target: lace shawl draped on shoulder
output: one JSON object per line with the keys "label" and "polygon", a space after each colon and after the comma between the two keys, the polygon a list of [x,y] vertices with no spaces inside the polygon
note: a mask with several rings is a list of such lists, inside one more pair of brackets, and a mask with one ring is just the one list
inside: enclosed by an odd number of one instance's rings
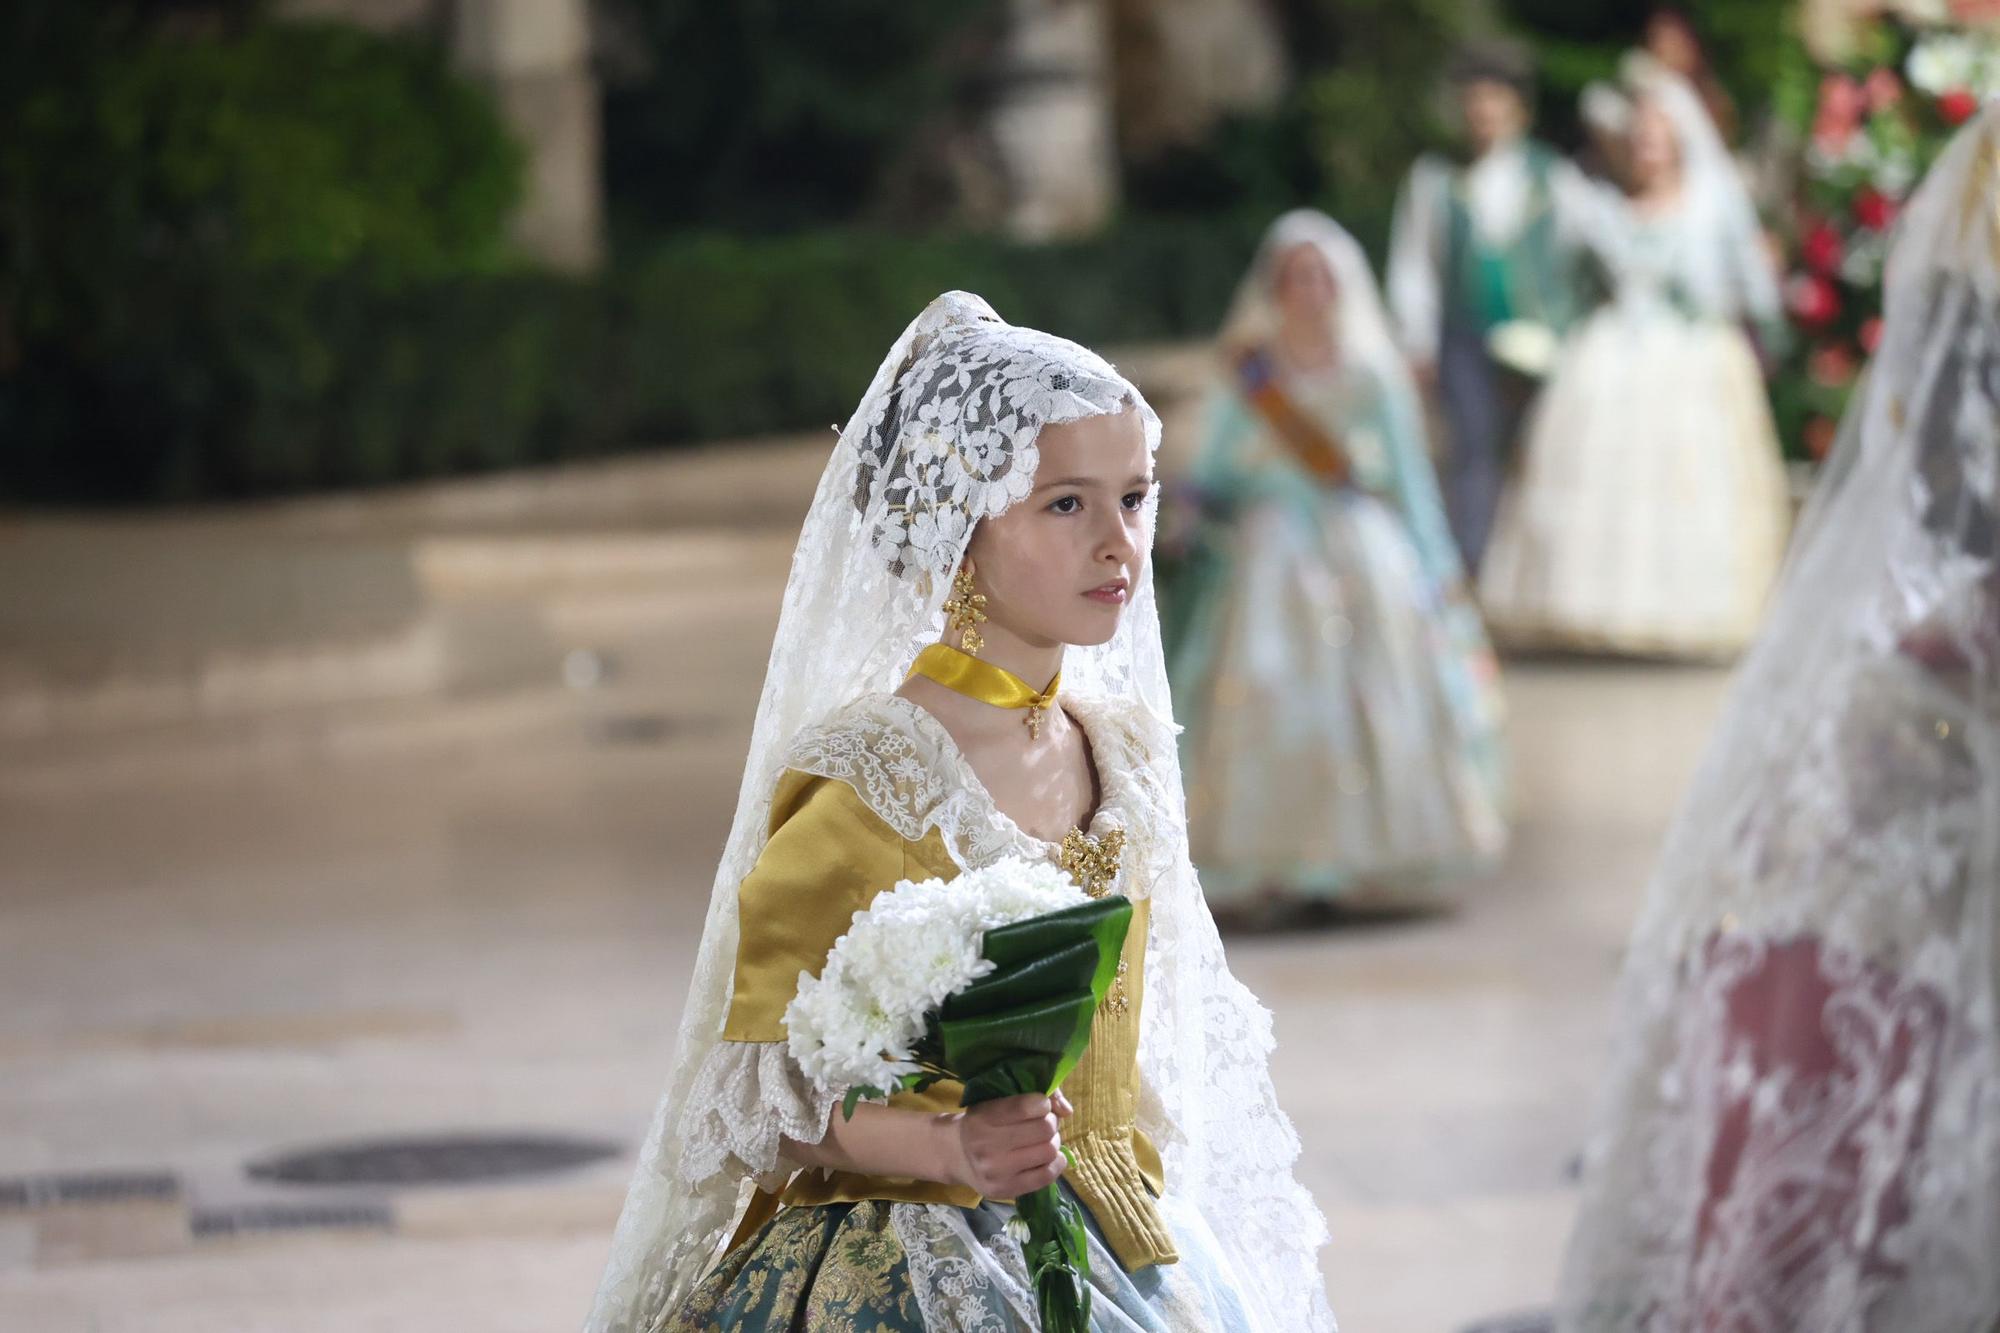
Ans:
{"label": "lace shawl draped on shoulder", "polygon": [[[942,725],[918,705],[897,696],[880,694],[860,697],[823,722],[802,732],[786,752],[785,767],[848,783],[883,821],[913,843],[938,830],[953,859],[961,868],[976,868],[1007,856],[1046,859],[1051,845],[1028,835],[998,809]],[[1079,719],[1091,742],[1102,793],[1094,829],[1122,828],[1128,849],[1118,891],[1132,897],[1147,897],[1161,870],[1159,854],[1172,843],[1160,835],[1172,825],[1172,810],[1153,760],[1162,744],[1172,746],[1172,732],[1138,705],[1064,695],[1063,707]]]}

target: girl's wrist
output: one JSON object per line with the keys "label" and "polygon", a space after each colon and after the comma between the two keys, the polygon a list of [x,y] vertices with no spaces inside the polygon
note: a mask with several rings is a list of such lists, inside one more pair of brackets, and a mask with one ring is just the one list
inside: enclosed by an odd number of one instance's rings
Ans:
{"label": "girl's wrist", "polygon": [[950,1112],[930,1116],[920,1139],[924,1169],[917,1173],[923,1178],[937,1183],[967,1188],[967,1168],[960,1130],[963,1120],[963,1112]]}

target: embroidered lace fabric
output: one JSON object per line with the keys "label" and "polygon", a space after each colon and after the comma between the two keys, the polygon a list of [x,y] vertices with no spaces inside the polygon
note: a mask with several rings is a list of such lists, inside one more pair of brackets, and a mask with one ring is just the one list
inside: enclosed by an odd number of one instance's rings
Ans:
{"label": "embroidered lace fabric", "polygon": [[684,1113],[687,1122],[678,1170],[681,1180],[693,1183],[709,1179],[729,1165],[753,1176],[759,1186],[776,1191],[801,1164],[782,1157],[782,1138],[808,1144],[820,1141],[838,1096],[817,1089],[778,1043],[721,1042],[707,1054]]}
{"label": "embroidered lace fabric", "polygon": [[[892,1223],[906,1253],[925,1328],[931,1333],[1038,1333],[1035,1299],[1020,1247],[1000,1229],[1011,1207],[989,1204],[973,1213],[940,1205],[898,1204],[892,1209]],[[1161,1204],[1177,1234],[1188,1237],[1182,1262],[1126,1275],[1094,1230],[1088,1239],[1094,1300],[1091,1326],[1102,1333],[1237,1333],[1260,1328],[1235,1296],[1243,1281],[1231,1272],[1199,1215],[1171,1196]]]}
{"label": "embroidered lace fabric", "polygon": [[[882,818],[910,838],[938,827],[960,866],[980,865],[1008,851],[1047,853],[995,810],[941,728],[912,705],[887,697],[922,646],[938,638],[949,577],[978,518],[997,514],[1031,489],[1042,425],[1133,409],[1157,448],[1159,423],[1138,393],[1095,354],[1060,339],[1006,325],[980,298],[952,292],[933,302],[892,347],[824,472],[794,558],[731,832],[716,878],[668,1082],[644,1145],[588,1329],[593,1333],[645,1333],[679,1302],[719,1252],[754,1179],[782,1170],[780,1137],[816,1142],[826,1123],[817,1097],[762,1049],[729,1050],[719,1042],[737,945],[736,888],[761,851],[774,783],[786,766],[848,781]],[[1073,706],[1099,746],[1126,747],[1127,761],[1098,765],[1107,790],[1100,828],[1120,819],[1127,835],[1125,891],[1154,898],[1143,1033],[1141,1123],[1161,1150],[1173,1193],[1194,1205],[1242,1284],[1254,1327],[1332,1329],[1315,1253],[1326,1233],[1320,1214],[1291,1175],[1299,1141],[1276,1103],[1269,1074],[1270,1016],[1231,975],[1188,859],[1181,784],[1149,567],[1112,641],[1065,655],[1064,706]]]}
{"label": "embroidered lace fabric", "polygon": [[1887,331],[1802,530],[1770,616],[1670,836],[1627,957],[1608,1084],[1587,1155],[1583,1206],[1566,1261],[1558,1324],[1566,1330],[1869,1333],[1970,1333],[2000,1324],[2000,1144],[2000,672],[2000,572],[1996,572],[1996,513],[2000,513],[2000,111],[1989,107],[1949,148],[1907,212],[1889,264]]}

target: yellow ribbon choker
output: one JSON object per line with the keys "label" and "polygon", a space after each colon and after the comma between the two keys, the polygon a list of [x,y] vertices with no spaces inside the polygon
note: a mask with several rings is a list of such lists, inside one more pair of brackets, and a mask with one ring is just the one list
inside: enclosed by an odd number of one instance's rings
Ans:
{"label": "yellow ribbon choker", "polygon": [[942,643],[922,649],[908,675],[921,676],[967,697],[1001,708],[1027,710],[1025,721],[1032,738],[1038,738],[1040,725],[1057,696],[1061,679],[1060,671],[1041,692],[1036,690],[1023,679],[1002,668]]}

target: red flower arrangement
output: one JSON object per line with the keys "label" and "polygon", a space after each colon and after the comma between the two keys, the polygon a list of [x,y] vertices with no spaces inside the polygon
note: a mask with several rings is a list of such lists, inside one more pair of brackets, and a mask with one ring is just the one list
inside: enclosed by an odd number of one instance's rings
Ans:
{"label": "red flower arrangement", "polygon": [[1858,369],[1858,360],[1847,345],[1837,342],[1828,342],[1815,347],[1809,358],[1809,373],[1815,382],[1831,388],[1844,388],[1852,382]]}
{"label": "red flower arrangement", "polygon": [[1821,221],[1812,225],[1805,233],[1799,247],[1801,258],[1812,274],[1831,276],[1837,272],[1845,252],[1842,239],[1838,231],[1827,222]]}
{"label": "red flower arrangement", "polygon": [[1972,117],[1977,111],[1980,105],[1976,96],[1965,89],[1954,89],[1942,95],[1937,102],[1937,111],[1947,125],[1956,127]]}
{"label": "red flower arrangement", "polygon": [[[1809,80],[1788,85],[1798,91],[1786,112],[1808,139],[1787,235],[1784,304],[1797,336],[1774,372],[1772,390],[1787,448],[1817,459],[1829,445],[1862,361],[1881,341],[1881,270],[1894,225],[1908,196],[1954,128],[1978,112],[1982,95],[2000,95],[2000,35],[1914,25],[1880,16],[1863,29],[1852,58],[1814,70]],[[2000,18],[2000,0],[1953,0],[1954,6],[1982,5]],[[1959,23],[1980,20],[1956,13]]]}
{"label": "red flower arrangement", "polygon": [[1840,299],[1834,284],[1819,273],[1799,274],[1787,282],[1785,289],[1786,304],[1797,323],[1810,330],[1822,329],[1840,313]]}
{"label": "red flower arrangement", "polygon": [[1853,201],[1853,214],[1857,222],[1872,231],[1880,232],[1887,230],[1899,210],[1898,202],[1870,187],[1863,186],[1855,195]]}

